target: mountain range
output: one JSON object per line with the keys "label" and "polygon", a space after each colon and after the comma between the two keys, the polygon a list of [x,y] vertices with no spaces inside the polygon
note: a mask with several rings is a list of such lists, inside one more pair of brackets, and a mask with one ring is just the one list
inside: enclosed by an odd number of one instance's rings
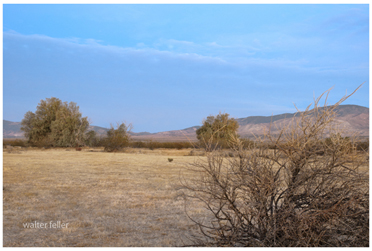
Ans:
{"label": "mountain range", "polygon": [[[342,127],[345,131],[347,135],[351,135],[352,133],[356,133],[360,136],[365,137],[369,137],[369,108],[356,105],[341,105],[336,108],[337,115],[336,120]],[[298,116],[298,113],[286,113],[272,116],[251,116],[244,118],[240,118],[236,119],[239,125],[238,133],[243,137],[253,137],[253,135],[262,135],[265,129],[268,129],[271,123],[279,125],[285,125],[289,123],[294,116]],[[130,132],[131,136],[135,140],[174,141],[196,141],[196,130],[201,126],[194,126],[185,129],[168,131],[155,133],[141,132],[140,133]],[[22,138],[24,133],[20,130],[21,124],[20,122],[14,122],[3,120],[3,138]],[[107,128],[96,126],[90,126],[88,130],[93,130],[102,135],[106,134]],[[275,127],[272,127],[272,134],[279,130]]]}

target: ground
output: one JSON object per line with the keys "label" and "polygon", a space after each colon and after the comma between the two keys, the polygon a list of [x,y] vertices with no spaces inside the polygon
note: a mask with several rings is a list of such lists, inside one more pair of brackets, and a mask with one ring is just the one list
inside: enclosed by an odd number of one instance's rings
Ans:
{"label": "ground", "polygon": [[[176,195],[180,174],[186,165],[201,157],[187,156],[192,149],[176,150],[157,150],[131,149],[123,153],[110,153],[102,152],[98,149],[84,149],[80,152],[73,149],[12,149],[3,153],[3,243],[5,247],[24,246],[28,247],[35,246],[152,246],[181,246],[191,244],[187,237],[194,227],[185,214],[183,200]],[[31,228],[31,223],[38,224]],[[168,158],[174,158],[171,163]],[[189,174],[184,172],[185,178]]]}
{"label": "ground", "polygon": [[[85,246],[104,247],[109,246],[132,247],[151,247],[184,246],[191,245],[190,235],[198,232],[194,224],[188,218],[185,212],[183,199],[179,195],[180,177],[188,179],[196,175],[186,168],[196,160],[203,160],[202,152],[190,149],[174,150],[157,149],[153,150],[128,148],[124,152],[114,153],[103,152],[102,148],[91,149],[85,148],[78,152],[74,148],[46,149],[10,147],[3,151],[3,246],[8,247],[58,246],[77,247]],[[190,214],[204,217],[203,204],[193,204],[188,209]],[[369,171],[368,163],[360,171]]]}

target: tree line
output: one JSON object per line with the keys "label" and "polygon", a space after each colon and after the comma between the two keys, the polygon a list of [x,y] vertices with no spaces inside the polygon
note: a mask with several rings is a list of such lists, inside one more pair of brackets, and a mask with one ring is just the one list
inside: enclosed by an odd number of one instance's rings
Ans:
{"label": "tree line", "polygon": [[[112,124],[105,137],[101,137],[93,130],[88,131],[89,125],[89,121],[88,117],[83,117],[76,103],[72,102],[63,102],[57,98],[54,97],[41,100],[36,108],[36,112],[29,111],[25,114],[21,124],[21,129],[27,139],[28,144],[39,147],[73,147],[86,146],[103,146],[107,152],[118,151],[127,146],[156,148],[161,146],[167,148],[172,147],[180,149],[184,147],[192,147],[196,144],[181,142],[183,143],[176,142],[172,144],[166,143],[162,144],[158,142],[130,142],[130,126],[124,123],[118,124],[116,129]],[[206,147],[207,143],[212,143],[216,146],[227,148],[228,144],[228,135],[232,132],[236,132],[239,126],[236,120],[229,118],[229,114],[220,114],[216,116],[210,116],[204,121],[202,126],[196,131],[197,137],[199,141],[198,147]]]}
{"label": "tree line", "polygon": [[[211,115],[204,119],[200,128],[196,130],[196,136],[199,142],[176,142],[132,141],[130,135],[131,126],[124,123],[117,123],[116,128],[112,125],[105,135],[99,135],[93,130],[89,130],[89,121],[88,117],[83,117],[76,103],[72,102],[63,102],[57,98],[53,97],[41,100],[36,109],[36,113],[29,111],[25,114],[21,124],[21,129],[24,133],[28,145],[40,147],[78,147],[82,146],[99,147],[104,147],[105,151],[112,152],[119,151],[125,147],[156,149],[154,148],[174,148],[178,149],[187,148],[202,148],[207,151],[211,151],[219,149],[231,149],[231,137],[239,137],[245,148],[255,145],[263,144],[272,149],[276,147],[269,142],[255,142],[249,139],[241,138],[237,133],[239,126],[238,122],[227,113],[220,113],[215,116]],[[354,142],[355,146],[358,150],[368,151],[369,147],[369,141],[363,142]],[[8,141],[15,145],[24,146],[23,142],[19,140]],[[331,141],[330,137],[324,139],[328,146]]]}
{"label": "tree line", "polygon": [[111,128],[107,131],[107,136],[101,139],[93,129],[88,131],[89,125],[88,117],[83,117],[76,103],[72,102],[63,102],[57,98],[53,97],[41,100],[37,107],[35,112],[28,111],[25,115],[21,123],[21,130],[23,131],[28,143],[32,146],[43,147],[77,147],[87,145],[93,146],[98,144],[104,146],[106,151],[116,151],[128,145],[129,141],[129,128],[123,123],[119,124],[116,129],[111,124]]}

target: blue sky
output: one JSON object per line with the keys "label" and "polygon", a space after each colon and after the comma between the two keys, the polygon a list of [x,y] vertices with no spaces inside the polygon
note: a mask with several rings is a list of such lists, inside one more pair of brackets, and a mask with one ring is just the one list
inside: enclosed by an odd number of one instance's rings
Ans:
{"label": "blue sky", "polygon": [[364,82],[364,86],[345,103],[369,107],[369,5],[326,5],[255,5],[251,4],[231,5],[128,5],[109,5],[83,4],[79,5],[5,4],[3,8],[3,119],[20,122],[27,111],[34,111],[41,99],[56,97],[63,101],[76,102],[84,116],[89,116],[92,125],[108,127],[110,123],[123,122],[132,123],[134,132],[155,132],[180,129],[201,124],[204,117],[225,111],[235,118],[259,115],[267,116],[296,111],[293,104],[303,110],[314,98],[333,86],[327,103],[332,104]]}

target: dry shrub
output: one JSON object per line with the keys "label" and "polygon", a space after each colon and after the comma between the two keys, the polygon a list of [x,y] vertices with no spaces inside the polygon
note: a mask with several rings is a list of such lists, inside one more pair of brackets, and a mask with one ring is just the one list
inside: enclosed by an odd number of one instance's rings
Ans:
{"label": "dry shrub", "polygon": [[20,139],[4,139],[3,142],[3,147],[5,147],[7,145],[14,146],[27,147],[28,145],[26,140]]}
{"label": "dry shrub", "polygon": [[366,141],[362,141],[356,142],[357,151],[358,150],[364,152],[368,152],[369,150],[369,140],[364,140]]}
{"label": "dry shrub", "polygon": [[191,156],[205,156],[205,151],[203,150],[199,150],[193,149],[195,150],[191,150],[188,155]]}
{"label": "dry shrub", "polygon": [[[331,135],[337,135],[336,126],[334,122],[336,107],[351,95],[344,97],[333,106],[324,105],[324,109],[317,109],[321,96],[315,100],[314,109],[309,111],[310,106],[276,136],[272,136],[270,131],[257,140],[258,146],[245,150],[241,140],[235,135],[231,135],[230,147],[235,153],[233,158],[226,158],[224,154],[216,150],[208,152],[206,160],[200,159],[191,165],[190,170],[195,172],[194,179],[190,180],[182,179],[183,194],[186,202],[186,211],[189,217],[198,227],[200,231],[192,236],[195,245],[206,246],[292,247],[350,247],[369,246],[369,192],[368,174],[361,171],[360,167],[368,164],[359,158],[354,158],[357,154],[356,149],[350,141],[338,136],[331,136],[331,143],[323,140]],[[196,214],[193,205],[197,205],[202,202],[205,206],[204,215]]]}
{"label": "dry shrub", "polygon": [[162,148],[167,149],[176,149],[180,150],[186,148],[192,148],[193,146],[192,142],[159,142],[151,140],[147,141],[135,141],[131,142],[129,146],[133,148],[148,148],[151,150]]}
{"label": "dry shrub", "polygon": [[40,148],[47,149],[51,148],[53,145],[53,140],[49,139],[51,138],[46,137],[44,138],[43,138],[37,141],[33,142],[28,142],[30,145],[36,147]]}
{"label": "dry shrub", "polygon": [[104,151],[111,152],[116,152],[121,150],[129,145],[130,137],[129,132],[131,128],[131,125],[127,126],[123,123],[117,125],[117,129],[116,129],[111,125],[111,129],[107,131],[107,137],[103,139]]}

